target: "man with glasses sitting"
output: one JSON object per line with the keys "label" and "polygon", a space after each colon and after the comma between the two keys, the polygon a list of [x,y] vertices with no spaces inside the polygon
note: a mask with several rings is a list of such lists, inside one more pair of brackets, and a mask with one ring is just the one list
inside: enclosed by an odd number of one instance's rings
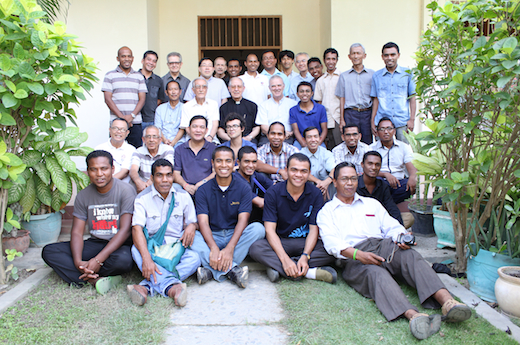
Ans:
{"label": "man with glasses sitting", "polygon": [[108,141],[95,147],[95,150],[103,150],[109,152],[113,157],[114,172],[113,177],[121,180],[124,182],[130,182],[129,172],[131,165],[131,159],[133,154],[136,150],[134,146],[130,145],[126,140],[129,133],[128,123],[123,118],[116,118],[110,122],[111,124],[109,128],[110,137]]}
{"label": "man with glasses sitting", "polygon": [[173,159],[174,151],[172,147],[162,143],[162,137],[161,130],[154,125],[146,127],[142,139],[145,144],[137,149],[132,156],[132,162],[130,170],[130,177],[135,184],[138,194],[153,183],[151,176],[151,167],[154,162],[159,159],[162,158],[166,159],[173,164]]}
{"label": "man with glasses sitting", "polygon": [[393,200],[397,204],[405,200],[415,193],[417,181],[416,170],[412,163],[413,157],[411,148],[408,144],[393,138],[396,133],[396,129],[393,123],[389,118],[383,117],[379,122],[377,126],[377,133],[379,140],[370,145],[370,150],[374,150],[380,153],[382,157],[382,163],[379,175],[389,184]]}
{"label": "man with glasses sitting", "polygon": [[358,125],[350,123],[347,123],[342,129],[342,136],[343,142],[331,150],[334,155],[335,165],[336,165],[342,162],[348,162],[355,165],[357,174],[360,175],[363,173],[363,169],[361,165],[365,152],[369,151],[369,146],[361,141],[362,136]]}

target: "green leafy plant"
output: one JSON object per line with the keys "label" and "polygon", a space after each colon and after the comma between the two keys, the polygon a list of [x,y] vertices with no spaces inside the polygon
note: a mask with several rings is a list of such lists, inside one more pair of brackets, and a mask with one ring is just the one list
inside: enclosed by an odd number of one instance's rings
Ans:
{"label": "green leafy plant", "polygon": [[10,279],[8,278],[11,278],[16,281],[17,280],[19,279],[18,270],[19,269],[12,264],[10,264],[6,269],[6,274],[7,276],[6,281]]}
{"label": "green leafy plant", "polygon": [[[73,183],[80,189],[89,184],[86,175],[77,169],[70,156],[86,156],[92,149],[80,146],[87,138],[86,133],[80,133],[75,121],[76,115],[72,106],[85,99],[84,92],[92,89],[96,67],[92,59],[82,54],[74,36],[67,34],[65,24],[57,21],[49,25],[47,13],[41,10],[35,0],[0,1],[0,102],[0,161],[4,162],[2,155],[9,161],[7,177],[0,164],[0,176],[2,183],[0,190],[0,213],[3,229],[8,205],[17,202],[22,206],[25,216],[58,210],[71,199]],[[0,284],[6,280],[3,257],[0,256]],[[75,125],[67,127],[67,121]],[[10,225],[16,219],[10,218]]]}
{"label": "green leafy plant", "polygon": [[[518,183],[520,175],[520,118],[519,114],[520,92],[518,85],[520,50],[518,24],[520,20],[520,8],[518,0],[509,1],[501,0],[492,1],[471,0],[456,4],[447,2],[441,7],[434,1],[427,6],[432,12],[432,20],[423,36],[415,58],[418,65],[413,71],[416,78],[418,99],[423,103],[422,113],[430,130],[417,134],[416,139],[439,151],[445,163],[443,174],[437,175],[430,180],[432,185],[440,188],[439,194],[450,214],[454,229],[457,257],[457,269],[464,270],[466,266],[465,246],[469,232],[467,224],[480,224],[475,229],[475,236],[479,236],[481,231],[491,231],[483,225],[491,218],[493,209],[496,213],[496,218],[501,219],[508,191]],[[484,27],[493,28],[488,36],[484,36]]]}

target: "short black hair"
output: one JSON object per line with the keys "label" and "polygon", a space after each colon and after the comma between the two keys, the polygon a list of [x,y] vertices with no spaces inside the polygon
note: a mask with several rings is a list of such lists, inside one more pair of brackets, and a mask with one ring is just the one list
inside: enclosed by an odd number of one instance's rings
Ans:
{"label": "short black hair", "polygon": [[233,61],[237,61],[239,65],[239,66],[243,66],[242,65],[241,61],[237,58],[235,57],[230,58],[227,62],[229,65],[229,62]]}
{"label": "short black hair", "polygon": [[325,61],[326,54],[331,53],[336,54],[336,58],[339,58],[339,54],[337,50],[334,48],[327,48],[324,52],[323,57]]}
{"label": "short black hair", "polygon": [[190,119],[189,126],[191,126],[192,122],[196,120],[201,120],[202,118],[205,122],[206,128],[208,125],[208,120],[202,115],[196,115],[194,116]]}
{"label": "short black hair", "polygon": [[181,91],[182,89],[182,88],[179,82],[175,80],[171,80],[166,84],[166,88],[164,89],[168,90],[168,87],[170,83],[176,83]]}
{"label": "short black hair", "polygon": [[152,176],[155,175],[156,169],[159,167],[163,166],[167,166],[171,168],[173,173],[173,166],[171,162],[163,158],[160,158],[153,163],[151,169],[151,174]]}
{"label": "short black hair", "polygon": [[89,161],[94,158],[102,157],[106,157],[109,161],[110,166],[113,166],[113,157],[110,152],[103,150],[94,150],[88,154],[86,158],[86,164],[88,169],[89,165]]}
{"label": "short black hair", "polygon": [[382,49],[382,53],[384,53],[384,50],[390,48],[396,48],[398,53],[400,52],[399,49],[398,45],[396,43],[392,42],[387,42],[389,43],[384,44]]}
{"label": "short black hair", "polygon": [[368,156],[375,156],[379,157],[380,161],[382,161],[382,157],[380,153],[377,151],[373,150],[371,151],[367,151],[363,156],[362,162],[365,163],[366,160]]}
{"label": "short black hair", "polygon": [[111,126],[113,125],[115,121],[121,121],[125,123],[128,131],[129,127],[129,126],[127,121],[122,118],[118,117],[114,118],[110,123],[110,127]]}
{"label": "short black hair", "polygon": [[306,128],[303,132],[303,137],[305,140],[306,136],[306,135],[309,131],[314,130],[318,130],[319,133],[319,129],[315,126],[310,126]]}
{"label": "short black hair", "polygon": [[198,66],[200,67],[203,61],[204,61],[208,60],[212,62],[213,65],[213,60],[211,58],[207,57],[204,57],[200,59]]}
{"label": "short black hair", "polygon": [[303,81],[299,83],[297,87],[297,92],[299,91],[300,87],[305,86],[309,86],[311,89],[312,92],[313,90],[312,84],[306,81]]}
{"label": "short black hair", "polygon": [[240,148],[238,152],[238,161],[241,161],[243,157],[244,154],[248,154],[253,153],[257,154],[257,152],[254,147],[250,146],[244,146]]}
{"label": "short black hair", "polygon": [[356,127],[359,133],[361,132],[360,127],[358,124],[351,123],[347,123],[346,125],[345,123],[345,127],[344,125],[342,129],[342,134],[344,134],[346,129],[349,128],[351,128]]}
{"label": "short black hair", "polygon": [[[226,126],[228,122],[235,120],[239,120],[240,121],[240,125],[242,129],[245,128],[245,121],[243,117],[239,114],[235,112],[232,112],[228,114],[228,115],[225,119],[224,125]],[[224,129],[226,129],[225,127]]]}
{"label": "short black hair", "polygon": [[277,57],[276,53],[272,50],[268,49],[269,50],[264,50],[262,53],[262,61],[264,56],[267,53],[273,53],[275,59],[277,59]]}
{"label": "short black hair", "polygon": [[337,164],[334,171],[334,179],[337,180],[340,170],[345,167],[349,167],[353,168],[356,172],[356,168],[354,164],[350,162],[340,162],[342,163]]}
{"label": "short black hair", "polygon": [[284,129],[284,135],[285,133],[285,127],[283,123],[279,121],[274,121],[276,122],[271,123],[269,126],[267,134],[269,134],[271,130],[272,126],[277,125],[281,125]]}
{"label": "short black hair", "polygon": [[230,147],[222,145],[215,148],[215,149],[212,154],[212,160],[215,160],[216,154],[219,152],[229,152],[232,154],[233,160],[234,162],[235,158],[235,154],[233,150]]}
{"label": "short black hair", "polygon": [[289,168],[290,164],[290,163],[293,159],[302,162],[307,162],[309,165],[309,170],[311,167],[311,162],[309,158],[309,157],[302,153],[298,153],[300,152],[296,153],[295,153],[290,156],[287,161],[287,168]]}
{"label": "short black hair", "polygon": [[318,62],[321,66],[322,64],[321,60],[317,57],[313,57],[309,59],[307,63],[308,67],[310,64],[310,63],[314,62]]}
{"label": "short black hair", "polygon": [[284,57],[286,56],[293,60],[295,59],[295,53],[289,50],[284,50],[279,53],[279,58],[280,60]]}
{"label": "short black hair", "polygon": [[157,61],[158,59],[158,55],[155,51],[149,50],[145,52],[143,56],[143,60],[144,59],[149,55],[151,54],[156,56]]}
{"label": "short black hair", "polygon": [[395,128],[395,125],[391,119],[387,117],[384,117],[380,119],[377,125],[378,128],[379,126],[379,124],[383,121],[390,121]]}

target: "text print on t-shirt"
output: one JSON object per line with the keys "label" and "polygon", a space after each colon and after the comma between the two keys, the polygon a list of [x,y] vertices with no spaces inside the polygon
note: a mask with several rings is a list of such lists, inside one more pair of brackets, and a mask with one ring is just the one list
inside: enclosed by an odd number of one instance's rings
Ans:
{"label": "text print on t-shirt", "polygon": [[88,209],[89,215],[88,219],[91,223],[91,234],[97,236],[97,237],[105,235],[112,235],[116,234],[118,230],[119,213],[119,206],[116,204],[106,204],[102,205],[90,205]]}

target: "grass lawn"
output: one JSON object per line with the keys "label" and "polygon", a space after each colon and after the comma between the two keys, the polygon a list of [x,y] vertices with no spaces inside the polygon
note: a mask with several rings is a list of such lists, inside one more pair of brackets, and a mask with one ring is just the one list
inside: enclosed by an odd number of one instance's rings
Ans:
{"label": "grass lawn", "polygon": [[142,279],[139,272],[135,270],[123,276],[123,283],[105,296],[100,295],[89,285],[79,289],[65,284],[53,271],[47,279],[28,296],[0,316],[0,343],[5,344],[156,344],[164,341],[164,332],[170,324],[170,315],[176,308],[171,300],[160,296],[149,298],[147,304],[143,307],[134,306],[126,294],[126,284],[136,284]]}
{"label": "grass lawn", "polygon": [[[321,345],[330,344],[416,344],[420,342],[410,333],[408,320],[402,318],[389,323],[379,311],[373,301],[365,298],[353,290],[341,279],[334,285],[316,281],[304,279],[300,282],[294,282],[283,279],[276,285],[282,302],[286,317],[282,323],[290,334],[290,344],[317,344]],[[474,312],[472,318],[465,322],[457,324],[442,323],[440,332],[419,343],[423,344],[518,344],[503,331],[497,329]],[[419,311],[429,313],[441,313],[441,310],[428,310],[420,307],[418,298],[415,290],[407,286],[402,285],[403,290],[408,297],[412,304],[419,306]]]}

